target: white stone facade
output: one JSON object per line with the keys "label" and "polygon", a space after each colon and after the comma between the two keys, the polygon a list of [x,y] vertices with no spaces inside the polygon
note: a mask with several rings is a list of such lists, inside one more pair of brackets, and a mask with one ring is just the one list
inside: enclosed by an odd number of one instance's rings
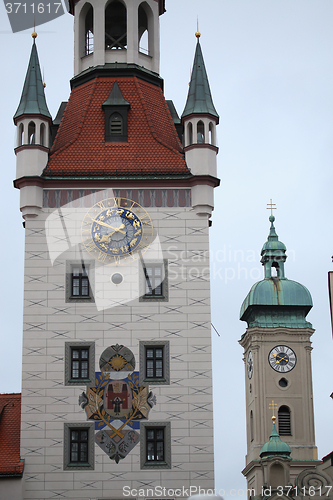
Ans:
{"label": "white stone facade", "polygon": [[[123,488],[147,491],[147,498],[156,498],[155,486],[169,489],[214,488],[212,382],[208,219],[199,215],[189,207],[154,207],[146,208],[153,223],[155,243],[158,235],[163,258],[168,264],[168,301],[140,301],[138,297],[113,307],[98,308],[96,302],[66,302],[66,262],[81,261],[90,262],[94,260],[80,243],[81,233],[81,222],[88,208],[74,209],[73,221],[66,211],[64,226],[55,226],[55,238],[46,242],[45,221],[57,209],[43,208],[36,217],[26,220],[22,404],[21,458],[25,460],[25,499],[42,499],[57,498],[80,499],[125,498]],[[78,401],[86,386],[65,386],[65,342],[93,342],[95,347],[95,371],[99,373],[99,357],[109,345],[122,344],[133,352],[136,362],[135,370],[139,372],[139,341],[167,341],[170,349],[170,385],[148,385],[158,400],[145,422],[171,422],[171,469],[144,469],[140,465],[140,443],[118,464],[112,460],[94,443],[93,470],[64,470],[64,424],[89,422]],[[113,285],[108,277],[116,270],[125,276],[124,287],[130,279],[134,288],[140,278],[139,274],[125,272],[126,266],[107,266],[95,261],[95,278],[100,271],[107,277],[110,305],[121,297],[121,285]],[[53,254],[50,245],[55,244],[58,236],[59,247]],[[66,237],[71,243],[77,239],[77,244],[67,248]],[[97,298],[99,291],[97,281],[94,290]],[[168,498],[176,497],[169,492],[162,496]],[[186,497],[189,493],[177,493],[179,497]],[[138,260],[134,267],[142,264]]]}

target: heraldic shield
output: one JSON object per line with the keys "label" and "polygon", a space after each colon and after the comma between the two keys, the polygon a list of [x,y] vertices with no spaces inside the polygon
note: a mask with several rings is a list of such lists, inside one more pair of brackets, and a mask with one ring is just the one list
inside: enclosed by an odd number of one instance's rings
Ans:
{"label": "heraldic shield", "polygon": [[135,372],[135,359],[131,350],[121,345],[116,344],[105,349],[100,358],[100,372],[95,372],[95,387],[87,387],[87,391],[82,393],[79,399],[79,403],[85,411],[88,419],[95,421],[95,430],[99,431],[95,434],[95,441],[102,450],[113,460],[117,463],[126,457],[139,441],[140,436],[136,429],[139,429],[139,421],[147,418],[150,410],[156,402],[156,398],[149,390],[149,386],[139,386],[139,372]]}

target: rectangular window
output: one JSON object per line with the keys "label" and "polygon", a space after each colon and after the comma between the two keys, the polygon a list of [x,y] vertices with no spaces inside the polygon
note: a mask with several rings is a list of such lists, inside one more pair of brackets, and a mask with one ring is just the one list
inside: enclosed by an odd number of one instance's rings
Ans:
{"label": "rectangular window", "polygon": [[146,377],[147,379],[151,378],[155,379],[156,378],[163,378],[163,345],[158,347],[146,347]]}
{"label": "rectangular window", "polygon": [[88,435],[89,429],[70,429],[70,464],[83,464],[88,462]]}
{"label": "rectangular window", "polygon": [[90,470],[94,469],[94,423],[64,423],[64,470]]}
{"label": "rectangular window", "polygon": [[94,371],[95,369],[95,344],[92,342],[65,342],[65,385],[76,385],[76,386],[89,384],[94,381],[95,375]]}
{"label": "rectangular window", "polygon": [[160,462],[164,461],[164,428],[146,428],[146,453],[147,451],[146,458],[147,462]]}
{"label": "rectangular window", "polygon": [[74,297],[84,297],[86,298],[90,296],[90,289],[89,284],[88,269],[83,265],[72,265],[71,282],[72,283],[71,290],[71,295]]}
{"label": "rectangular window", "polygon": [[168,301],[168,260],[162,260],[164,261],[145,262],[142,269],[140,281],[140,301]]}
{"label": "rectangular window", "polygon": [[146,422],[140,421],[140,465],[141,469],[171,469],[171,426],[170,422]]}
{"label": "rectangular window", "polygon": [[84,379],[88,379],[89,373],[89,348],[77,348],[71,347],[71,377],[73,380]]}
{"label": "rectangular window", "polygon": [[147,265],[144,270],[146,283],[145,294],[146,296],[159,297],[163,296],[163,264],[155,264],[153,265]]}
{"label": "rectangular window", "polygon": [[156,385],[170,385],[170,350],[169,341],[162,341],[139,341],[140,372],[140,384],[145,384],[150,383]]}
{"label": "rectangular window", "polygon": [[94,291],[94,264],[91,262],[83,261],[66,261],[66,303],[74,302],[79,303],[94,302],[93,289]]}

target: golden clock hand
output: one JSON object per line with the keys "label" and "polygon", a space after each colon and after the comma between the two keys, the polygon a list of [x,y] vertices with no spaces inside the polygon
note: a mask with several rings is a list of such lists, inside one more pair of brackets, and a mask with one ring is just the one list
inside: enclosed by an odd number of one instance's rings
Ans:
{"label": "golden clock hand", "polygon": [[94,223],[95,221],[98,225],[102,225],[106,227],[110,228],[114,230],[115,230],[117,229],[112,226],[103,222],[98,220],[93,219],[92,219]]}

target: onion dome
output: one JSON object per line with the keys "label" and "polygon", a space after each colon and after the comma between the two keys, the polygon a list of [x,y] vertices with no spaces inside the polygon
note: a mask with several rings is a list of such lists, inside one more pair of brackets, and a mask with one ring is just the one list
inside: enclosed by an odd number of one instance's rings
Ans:
{"label": "onion dome", "polygon": [[275,217],[271,215],[269,219],[271,223],[269,236],[261,251],[261,262],[264,267],[265,277],[264,279],[254,284],[241,306],[240,319],[247,322],[249,327],[277,327],[302,328],[313,327],[310,323],[305,320],[306,316],[312,307],[312,299],[310,293],[305,286],[297,282],[287,279],[285,276],[284,264],[286,260],[286,247],[278,238],[274,225]]}
{"label": "onion dome", "polygon": [[290,458],[291,453],[291,449],[289,445],[281,440],[276,428],[275,423],[275,417],[273,417],[273,426],[272,431],[270,435],[269,441],[265,443],[261,449],[260,453],[260,457],[263,459],[267,458],[276,457]]}

